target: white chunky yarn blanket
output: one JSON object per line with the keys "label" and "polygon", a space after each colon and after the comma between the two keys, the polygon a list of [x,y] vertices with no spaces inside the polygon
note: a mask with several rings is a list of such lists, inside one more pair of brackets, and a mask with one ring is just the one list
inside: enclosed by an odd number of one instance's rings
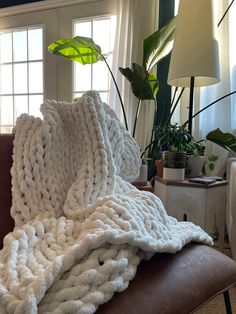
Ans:
{"label": "white chunky yarn blanket", "polygon": [[176,252],[191,240],[211,244],[211,238],[198,227],[188,222],[179,222],[167,215],[160,200],[151,193],[139,191],[128,182],[136,176],[140,165],[139,150],[135,142],[121,124],[112,110],[102,103],[97,92],[87,92],[76,104],[60,103],[49,101],[42,105],[43,120],[23,114],[18,120],[15,130],[15,136],[12,175],[13,204],[11,212],[16,224],[14,231],[5,237],[3,249],[0,253],[0,313],[29,314],[41,313],[48,314],[76,313],[87,314],[94,313],[99,305],[109,300],[114,292],[126,289],[130,281],[134,276],[141,258],[150,256],[155,252]]}

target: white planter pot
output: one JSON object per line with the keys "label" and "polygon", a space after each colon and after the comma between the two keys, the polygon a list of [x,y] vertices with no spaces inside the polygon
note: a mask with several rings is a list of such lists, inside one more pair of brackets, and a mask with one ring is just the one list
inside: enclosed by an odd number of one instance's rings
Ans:
{"label": "white planter pot", "polygon": [[204,152],[205,162],[205,172],[207,176],[218,176],[223,177],[226,171],[226,166],[229,153],[227,150],[216,144],[212,142],[208,141],[206,141],[206,147]]}
{"label": "white planter pot", "polygon": [[204,163],[204,156],[199,156],[189,155],[187,158],[187,164],[186,175],[189,177],[195,177],[200,176],[202,175],[202,171]]}
{"label": "white planter pot", "polygon": [[147,182],[148,166],[146,165],[141,165],[140,168],[139,176],[135,179],[135,182],[141,182],[139,183]]}
{"label": "white planter pot", "polygon": [[185,179],[185,168],[168,168],[164,167],[163,170],[163,178],[164,180],[181,181]]}

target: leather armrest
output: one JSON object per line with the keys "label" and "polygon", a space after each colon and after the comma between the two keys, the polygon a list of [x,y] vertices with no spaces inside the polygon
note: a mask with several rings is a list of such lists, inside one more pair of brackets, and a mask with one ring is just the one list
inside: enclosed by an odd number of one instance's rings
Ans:
{"label": "leather armrest", "polygon": [[143,261],[138,267],[136,276],[130,283],[128,288],[124,291],[120,293],[116,293],[110,301],[100,306],[95,314],[141,314],[145,313],[152,314],[162,313],[169,314],[185,314],[193,312],[218,294],[226,290],[231,286],[236,283],[236,263],[228,257],[212,248],[205,245],[194,243],[190,243],[177,253],[173,254],[161,253],[155,254],[150,261]]}
{"label": "leather armrest", "polygon": [[12,164],[12,157],[13,143],[14,135],[10,134],[0,134],[0,216],[1,214],[0,223],[0,249],[2,248],[2,244],[4,236],[14,229],[14,222],[10,214],[10,210],[12,202],[11,185],[11,176],[10,171]]}

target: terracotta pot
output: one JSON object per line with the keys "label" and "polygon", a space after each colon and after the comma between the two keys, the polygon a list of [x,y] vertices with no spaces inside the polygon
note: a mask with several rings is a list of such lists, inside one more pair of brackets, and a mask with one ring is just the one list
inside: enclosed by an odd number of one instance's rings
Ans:
{"label": "terracotta pot", "polygon": [[157,171],[157,175],[160,177],[163,177],[163,161],[161,158],[160,160],[156,160],[155,163]]}

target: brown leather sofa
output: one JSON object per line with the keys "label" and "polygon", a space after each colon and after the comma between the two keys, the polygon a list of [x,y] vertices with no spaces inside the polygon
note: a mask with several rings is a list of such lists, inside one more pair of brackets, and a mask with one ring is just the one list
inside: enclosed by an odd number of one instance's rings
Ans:
{"label": "brown leather sofa", "polygon": [[[149,261],[143,262],[139,265],[136,276],[129,286],[124,292],[115,294],[113,298],[108,302],[100,306],[97,312],[99,314],[184,314],[193,312],[218,294],[224,293],[226,309],[228,314],[232,313],[229,298],[228,289],[236,283],[236,263],[232,260],[214,249],[201,244],[191,243],[176,254],[157,254]],[[0,242],[1,248],[4,236],[13,230],[14,226],[14,222],[10,215],[11,199],[11,179],[10,170],[12,163],[13,135],[0,134]]]}

